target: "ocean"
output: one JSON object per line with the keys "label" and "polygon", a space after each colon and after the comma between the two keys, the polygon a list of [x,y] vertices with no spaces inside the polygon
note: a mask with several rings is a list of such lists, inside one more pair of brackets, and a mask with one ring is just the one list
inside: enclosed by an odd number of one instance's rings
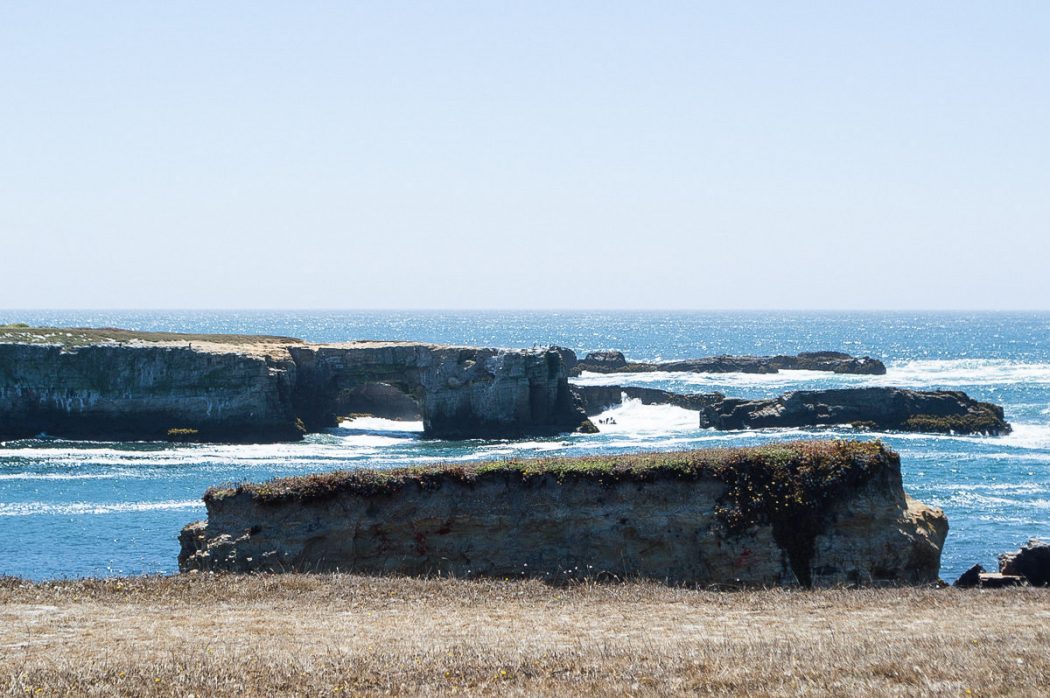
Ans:
{"label": "ocean", "polygon": [[945,510],[951,527],[942,559],[942,577],[950,581],[975,562],[994,568],[997,553],[1016,548],[1031,536],[1050,537],[1050,313],[696,312],[531,311],[527,312],[375,311],[0,311],[0,322],[61,326],[112,326],[139,330],[279,334],[320,342],[359,339],[390,339],[515,348],[555,344],[584,352],[615,347],[634,360],[672,360],[720,354],[793,354],[801,351],[836,350],[883,359],[889,371],[883,376],[853,376],[790,370],[773,375],[660,373],[581,376],[580,383],[641,385],[683,392],[720,392],[739,397],[771,396],[790,390],[873,385],[962,390],[973,397],[1003,405],[1015,432],[1001,437],[860,433],[849,429],[719,432],[698,429],[696,413],[669,406],[643,406],[632,400],[600,417],[615,420],[598,434],[520,440],[447,442],[421,440],[422,424],[363,418],[297,443],[257,445],[206,445],[130,442],[115,443],[29,440],[0,443],[0,573],[33,579],[175,573],[179,528],[206,515],[200,497],[209,486],[335,469],[396,466],[535,455],[604,453],[757,444],[804,438],[880,438],[901,454],[905,488],[912,496]]}

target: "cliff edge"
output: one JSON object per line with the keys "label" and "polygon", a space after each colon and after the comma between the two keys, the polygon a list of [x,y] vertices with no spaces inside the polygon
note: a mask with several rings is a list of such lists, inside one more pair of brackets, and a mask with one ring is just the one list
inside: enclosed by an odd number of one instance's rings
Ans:
{"label": "cliff edge", "polygon": [[181,533],[181,570],[268,571],[344,571],[372,573],[526,576],[547,579],[642,576],[677,583],[708,585],[826,585],[865,583],[915,584],[935,581],[947,527],[945,515],[904,495],[898,455],[877,442],[799,442],[761,447],[582,458],[508,461],[404,470],[339,472],[210,490],[205,496],[208,520],[188,525]]}

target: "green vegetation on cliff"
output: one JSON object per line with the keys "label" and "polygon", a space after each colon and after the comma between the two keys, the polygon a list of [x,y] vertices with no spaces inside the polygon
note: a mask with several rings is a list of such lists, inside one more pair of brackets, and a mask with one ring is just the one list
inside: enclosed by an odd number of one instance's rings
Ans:
{"label": "green vegetation on cliff", "polygon": [[23,323],[0,325],[0,343],[53,344],[69,347],[76,347],[103,344],[142,342],[205,342],[217,344],[242,345],[261,344],[301,344],[304,340],[279,336],[233,334],[211,334],[160,332],[147,332],[115,328],[64,328],[32,327]]}
{"label": "green vegetation on cliff", "polygon": [[726,485],[716,515],[730,533],[741,532],[756,524],[770,524],[778,544],[787,551],[801,583],[808,584],[808,571],[815,538],[824,529],[829,506],[849,491],[863,484],[888,465],[899,468],[899,457],[880,442],[842,441],[806,441],[747,448],[709,449],[679,452],[493,461],[474,464],[455,464],[401,469],[341,471],[280,479],[228,488],[211,488],[205,495],[205,501],[217,501],[244,493],[265,506],[292,503],[320,503],[341,495],[387,496],[407,487],[435,489],[448,482],[469,484],[486,478],[509,478],[526,483],[533,478],[553,475],[559,482],[589,480],[609,485],[619,482],[641,482],[667,478],[687,480],[711,479]]}

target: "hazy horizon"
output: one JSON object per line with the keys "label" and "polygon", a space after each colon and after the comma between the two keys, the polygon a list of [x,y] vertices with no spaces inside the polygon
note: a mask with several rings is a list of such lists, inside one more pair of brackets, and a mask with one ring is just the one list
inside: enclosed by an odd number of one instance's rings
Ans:
{"label": "hazy horizon", "polygon": [[0,306],[10,309],[522,310],[1043,311],[1050,308],[1050,136],[1050,41],[1050,4],[811,2],[803,7],[777,3],[584,3],[245,3],[153,5],[134,3],[9,3],[0,8],[0,130],[0,240],[6,264],[0,278]]}

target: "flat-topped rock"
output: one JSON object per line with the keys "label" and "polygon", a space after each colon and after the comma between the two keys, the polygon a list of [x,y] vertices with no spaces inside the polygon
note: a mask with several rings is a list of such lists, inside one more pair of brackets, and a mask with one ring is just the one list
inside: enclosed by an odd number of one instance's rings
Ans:
{"label": "flat-topped rock", "polygon": [[1002,554],[999,558],[1000,572],[1005,575],[1015,575],[1023,577],[1028,583],[1034,586],[1050,586],[1050,542],[1032,538],[1019,550]]}
{"label": "flat-topped rock", "polygon": [[[297,339],[281,337],[134,332],[114,329],[0,327],[0,439],[28,438],[40,434],[80,439],[158,440],[174,435],[180,440],[235,441],[276,441],[300,439],[304,433],[336,426],[341,415],[357,412],[393,389],[418,405],[427,438],[503,438],[573,431],[587,421],[570,393],[561,349],[507,350],[400,342],[364,341],[313,345]],[[403,399],[396,409],[407,412]]]}
{"label": "flat-topped rock", "polygon": [[1000,406],[974,400],[960,391],[918,391],[888,387],[857,388],[790,392],[776,398],[755,400],[727,398],[705,406],[700,410],[700,427],[727,430],[842,425],[874,429],[940,433],[961,433],[1008,434],[1011,429]]}
{"label": "flat-topped rock", "polygon": [[205,496],[208,520],[191,524],[181,532],[180,569],[230,571],[348,571],[357,573],[474,576],[529,576],[543,579],[648,577],[674,583],[709,585],[754,585],[919,584],[936,580],[947,523],[943,513],[907,497],[902,487],[899,456],[878,443],[830,441],[785,444],[754,448],[496,462],[395,470],[362,470],[322,474],[210,490]]}

